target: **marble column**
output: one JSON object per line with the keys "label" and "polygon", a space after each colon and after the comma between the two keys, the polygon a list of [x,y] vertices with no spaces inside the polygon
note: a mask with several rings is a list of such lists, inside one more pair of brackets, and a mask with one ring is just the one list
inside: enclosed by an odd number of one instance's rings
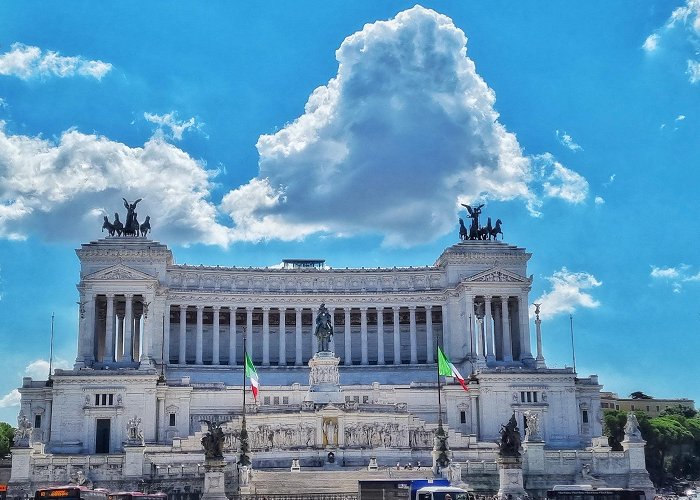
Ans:
{"label": "marble column", "polygon": [[164,328],[162,338],[163,345],[162,350],[162,356],[161,363],[170,364],[170,330],[171,326],[170,319],[170,305],[166,303],[165,305],[163,327]]}
{"label": "marble column", "polygon": [[204,305],[196,305],[196,349],[195,364],[199,365],[203,365],[203,315]]}
{"label": "marble column", "polygon": [[432,316],[432,305],[427,305],[429,306],[425,306],[426,316],[426,363],[435,363],[434,352],[434,338]]}
{"label": "marble column", "polygon": [[134,321],[133,344],[133,358],[136,362],[139,360],[141,352],[141,340],[142,335],[141,324],[142,314],[138,313],[134,315]]}
{"label": "marble column", "polygon": [[133,295],[126,293],[125,298],[124,341],[124,355],[123,359],[128,362],[133,362]]}
{"label": "marble column", "polygon": [[182,365],[186,364],[186,332],[187,310],[187,305],[180,305],[179,308],[180,312],[179,323],[179,350],[178,363]]}
{"label": "marble column", "polygon": [[521,356],[521,360],[530,360],[533,358],[531,350],[531,343],[529,325],[529,319],[527,303],[527,297],[524,293],[518,296],[518,308],[520,323],[520,336]]}
{"label": "marble column", "polygon": [[383,307],[377,307],[377,358],[378,356],[377,365],[385,365],[384,338],[384,328]]}
{"label": "marble column", "polygon": [[114,362],[114,325],[115,318],[114,309],[114,294],[107,294],[106,297],[107,301],[106,308],[105,342],[105,353],[103,362]]}
{"label": "marble column", "polygon": [[400,340],[400,318],[399,314],[400,310],[400,307],[394,305],[393,310],[393,344],[394,342],[393,350],[393,365],[401,365]]}
{"label": "marble column", "polygon": [[115,360],[120,362],[123,358],[124,346],[124,315],[117,312],[117,334],[116,343]]}
{"label": "marble column", "polygon": [[286,307],[279,307],[279,332],[278,355],[278,366],[286,366]]}
{"label": "marble column", "polygon": [[[331,318],[331,325],[333,329],[333,332],[335,332],[335,321],[334,323],[335,315],[335,308],[331,307],[327,307]],[[335,353],[335,334],[331,339],[329,344],[329,348],[331,352]]]}
{"label": "marble column", "polygon": [[228,366],[236,366],[237,348],[237,336],[236,313],[237,307],[230,307],[230,313],[229,320],[230,324],[229,329],[229,351]]}
{"label": "marble column", "polygon": [[266,306],[262,308],[263,312],[263,338],[262,343],[263,351],[262,362],[263,366],[270,366],[270,341],[269,318],[269,314],[270,308]]}
{"label": "marble column", "polygon": [[410,364],[418,364],[417,351],[417,343],[416,320],[416,306],[412,305],[409,308],[410,328],[409,332],[410,344]]}
{"label": "marble column", "polygon": [[360,307],[361,346],[361,365],[368,365],[368,343],[367,320],[367,307]]}
{"label": "marble column", "polygon": [[503,360],[507,362],[513,361],[512,352],[512,346],[510,324],[508,306],[508,296],[502,296],[501,299],[502,326],[503,338]]}
{"label": "marble column", "polygon": [[253,330],[253,315],[254,307],[248,306],[246,309],[246,329],[247,333],[246,342],[247,351],[252,361],[254,361],[254,342],[255,338]]}
{"label": "marble column", "polygon": [[344,311],[344,347],[345,351],[344,362],[345,365],[352,365],[352,353],[351,330],[351,308],[345,306]]}
{"label": "marble column", "polygon": [[485,306],[485,312],[484,317],[486,336],[486,358],[487,362],[495,361],[494,347],[493,326],[492,313],[492,309],[491,296],[484,296]]}
{"label": "marble column", "polygon": [[302,366],[302,316],[303,308],[299,307],[296,307],[295,310],[296,315],[295,320],[295,366]]}
{"label": "marble column", "polygon": [[310,359],[318,352],[318,340],[315,334],[315,320],[314,311],[312,307],[311,312],[311,348]]}
{"label": "marble column", "polygon": [[212,365],[220,365],[220,306],[213,306],[213,314],[212,337]]}
{"label": "marble column", "polygon": [[467,353],[471,360],[476,357],[479,351],[479,336],[477,331],[474,326],[475,324],[474,320],[476,314],[475,312],[474,295],[465,295],[465,317],[466,333],[465,337],[467,340],[469,352]]}

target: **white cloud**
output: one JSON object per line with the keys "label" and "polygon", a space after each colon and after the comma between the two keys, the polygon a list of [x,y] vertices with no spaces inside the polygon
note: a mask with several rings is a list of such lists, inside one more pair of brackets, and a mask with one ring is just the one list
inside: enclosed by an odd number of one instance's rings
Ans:
{"label": "white cloud", "polygon": [[675,121],[682,121],[686,119],[686,116],[681,114],[676,117]]}
{"label": "white cloud", "polygon": [[597,205],[601,205],[605,203],[605,199],[600,196],[596,196],[594,199],[594,203]]}
{"label": "white cloud", "polygon": [[470,203],[476,200],[523,200],[534,215],[540,204],[530,158],[524,157],[516,137],[501,124],[494,108],[495,94],[476,72],[474,62],[467,56],[466,35],[445,16],[417,5],[388,21],[378,21],[347,37],[336,52],[339,73],[326,84],[315,89],[306,103],[304,114],[274,134],[260,136],[258,143],[260,174],[248,185],[234,190],[231,196],[239,199],[244,191],[253,192],[258,203],[246,203],[245,210],[227,211],[237,226],[236,233],[251,238],[270,237],[281,230],[276,224],[265,223],[284,214],[285,239],[321,229],[333,234],[382,233],[386,244],[408,245],[432,240],[450,230],[460,203]]}
{"label": "white cloud", "polygon": [[[84,134],[76,130],[67,130],[56,142],[33,136],[8,134],[0,121],[0,238],[23,239],[32,232],[48,239],[94,239],[102,223],[102,215],[112,215],[116,210],[123,212],[122,197],[145,200],[138,206],[140,221],[150,214],[154,236],[175,243],[188,243],[194,241],[210,244],[226,245],[230,242],[229,229],[217,223],[218,211],[208,199],[214,172],[207,171],[203,163],[195,160],[183,151],[159,138],[152,138],[141,147],[131,147],[94,134]],[[72,228],[68,235],[64,229],[68,225]]]}
{"label": "white cloud", "polygon": [[655,51],[662,39],[669,38],[668,53],[675,58],[680,54],[683,59],[675,59],[675,64],[680,64],[684,60],[689,81],[694,84],[700,81],[700,61],[688,59],[688,56],[695,57],[700,51],[700,0],[687,0],[684,5],[673,10],[666,22],[645,40],[643,47],[647,52]]}
{"label": "white cloud", "polygon": [[572,136],[563,131],[560,134],[560,130],[556,130],[556,134],[557,138],[562,145],[575,152],[584,150],[583,148],[573,140]]}
{"label": "white cloud", "polygon": [[539,176],[543,182],[544,197],[559,198],[571,203],[576,204],[584,202],[588,195],[589,185],[585,178],[579,174],[565,167],[560,163],[549,153],[545,153],[534,157],[534,162],[538,167]]}
{"label": "white cloud", "polygon": [[[201,129],[203,123],[197,123],[194,117],[184,121],[177,119],[177,113],[174,111],[163,115],[153,114],[148,112],[144,113],[144,117],[147,121],[157,125],[158,126],[157,131],[167,137],[177,140],[181,140],[184,132],[192,129],[197,130]],[[165,132],[167,129],[169,133]]]}
{"label": "white cloud", "polygon": [[660,268],[652,265],[652,269],[650,273],[651,277],[656,278],[668,279],[669,278],[675,278],[679,276],[679,272],[675,267]]}
{"label": "white cloud", "polygon": [[688,60],[687,63],[687,75],[688,73],[690,84],[694,84],[700,81],[700,61]]}
{"label": "white cloud", "polygon": [[[49,361],[42,359],[37,359],[29,364],[25,369],[25,375],[35,380],[46,380],[49,373]],[[58,358],[53,361],[52,369],[72,369],[72,364],[66,360]]]}
{"label": "white cloud", "polygon": [[660,36],[655,33],[648,36],[645,41],[642,47],[645,51],[649,52],[653,52],[657,47],[659,42]]}
{"label": "white cloud", "polygon": [[21,396],[18,389],[14,389],[4,396],[0,397],[0,408],[3,408],[15,406],[20,406]]}
{"label": "white cloud", "polygon": [[[540,311],[540,317],[545,320],[564,313],[569,314],[573,313],[577,307],[590,308],[596,308],[600,306],[600,302],[593,298],[586,290],[594,289],[602,285],[593,275],[585,272],[572,273],[564,267],[561,270],[554,272],[552,276],[547,278],[552,286],[551,290],[541,295],[535,302],[542,304]],[[529,314],[534,315],[534,306]]]}
{"label": "white cloud", "polygon": [[112,65],[99,60],[87,60],[79,56],[61,56],[58,52],[50,51],[44,51],[38,47],[25,45],[21,43],[12,43],[10,51],[0,55],[0,75],[15,76],[25,80],[36,77],[44,77],[55,76],[60,78],[71,77],[76,75],[93,78],[100,80],[111,70]]}
{"label": "white cloud", "polygon": [[700,271],[693,271],[691,265],[682,263],[676,266],[663,267],[651,266],[650,276],[654,279],[661,281],[671,286],[672,292],[678,294],[682,292],[684,283],[695,283],[700,282]]}

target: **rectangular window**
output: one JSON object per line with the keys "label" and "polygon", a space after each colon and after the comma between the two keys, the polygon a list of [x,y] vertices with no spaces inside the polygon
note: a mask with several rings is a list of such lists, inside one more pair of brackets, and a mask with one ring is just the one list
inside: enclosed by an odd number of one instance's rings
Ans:
{"label": "rectangular window", "polygon": [[530,403],[531,401],[531,394],[532,394],[529,390],[526,395],[527,397],[527,402]]}
{"label": "rectangular window", "polygon": [[99,405],[100,401],[100,396],[101,395],[97,394],[95,396],[95,404],[96,406]]}
{"label": "rectangular window", "polygon": [[619,410],[620,408],[618,404],[616,404],[615,407],[616,410]]}
{"label": "rectangular window", "polygon": [[522,390],[520,394],[521,396],[521,402],[524,403],[525,401],[525,392],[523,391]]}
{"label": "rectangular window", "polygon": [[176,424],[176,414],[174,413],[170,413],[169,416],[169,426],[174,427]]}
{"label": "rectangular window", "polygon": [[660,411],[660,407],[658,404],[656,407],[656,411],[659,412]]}
{"label": "rectangular window", "polygon": [[41,416],[42,415],[39,414],[35,415],[34,428],[41,428]]}
{"label": "rectangular window", "polygon": [[533,392],[533,402],[536,403],[538,402],[538,394],[537,392]]}
{"label": "rectangular window", "polygon": [[101,403],[103,406],[107,405],[107,394],[102,394],[101,397]]}
{"label": "rectangular window", "polygon": [[650,405],[647,405],[646,408],[647,411],[650,411]]}
{"label": "rectangular window", "polygon": [[108,397],[108,403],[110,406],[113,405],[113,394],[109,394]]}
{"label": "rectangular window", "polygon": [[363,396],[363,404],[367,404],[369,401],[369,396]]}
{"label": "rectangular window", "polygon": [[280,401],[278,396],[274,396],[276,397],[273,397],[273,404],[275,405],[279,405]]}
{"label": "rectangular window", "polygon": [[588,424],[589,423],[588,412],[587,410],[582,410],[582,421],[584,424]]}
{"label": "rectangular window", "polygon": [[288,405],[289,403],[289,398],[285,396],[282,399],[282,401],[284,405]]}
{"label": "rectangular window", "polygon": [[466,412],[464,411],[460,411],[460,423],[465,424],[466,422]]}
{"label": "rectangular window", "polygon": [[270,403],[270,398],[269,396],[265,396],[263,400],[263,404],[265,405],[269,405]]}
{"label": "rectangular window", "polygon": [[633,403],[631,406],[631,410],[635,410],[635,406]]}

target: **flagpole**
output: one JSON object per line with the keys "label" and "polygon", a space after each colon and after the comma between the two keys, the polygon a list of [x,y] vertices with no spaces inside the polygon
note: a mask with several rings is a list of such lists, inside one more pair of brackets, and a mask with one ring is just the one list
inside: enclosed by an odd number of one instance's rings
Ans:
{"label": "flagpole", "polygon": [[246,364],[247,356],[246,327],[243,325],[243,387],[242,385],[243,393],[242,420],[241,424],[240,439],[240,454],[238,464],[240,466],[251,466],[251,461],[248,455],[249,448],[248,439],[248,435],[246,427]]}
{"label": "flagpole", "polygon": [[[442,420],[441,397],[441,390],[439,362],[438,361],[437,368],[437,379],[438,401],[438,424],[439,428],[442,428]],[[436,340],[436,344],[439,350],[439,345]]]}
{"label": "flagpole", "polygon": [[50,347],[50,351],[49,370],[47,382],[49,386],[53,384],[52,377],[52,367],[53,355],[54,333],[54,314],[52,311],[51,320],[51,324]]}

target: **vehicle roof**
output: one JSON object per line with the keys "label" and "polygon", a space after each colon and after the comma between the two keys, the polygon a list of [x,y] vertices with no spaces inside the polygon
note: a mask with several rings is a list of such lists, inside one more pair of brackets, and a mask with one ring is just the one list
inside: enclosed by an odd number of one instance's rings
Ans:
{"label": "vehicle roof", "polygon": [[417,490],[418,493],[423,492],[437,492],[458,493],[469,493],[465,490],[457,487],[451,486],[441,486],[428,486],[422,487]]}

